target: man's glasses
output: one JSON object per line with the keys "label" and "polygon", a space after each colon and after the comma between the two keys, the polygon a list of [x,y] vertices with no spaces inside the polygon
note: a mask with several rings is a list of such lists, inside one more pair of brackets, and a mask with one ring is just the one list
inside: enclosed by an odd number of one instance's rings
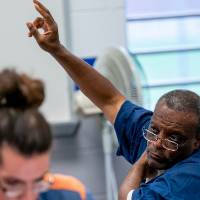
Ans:
{"label": "man's glasses", "polygon": [[[21,197],[26,192],[27,188],[28,187],[24,184],[13,185],[7,184],[4,180],[0,180],[0,188],[6,197],[10,199],[13,199]],[[45,192],[49,190],[51,186],[54,182],[54,176],[51,174],[49,174],[45,176],[43,180],[38,181],[34,183],[33,182],[32,190],[35,194],[39,194]]]}
{"label": "man's glasses", "polygon": [[150,142],[154,142],[158,141],[159,138],[161,141],[162,147],[170,151],[177,151],[179,147],[185,145],[185,143],[181,144],[179,144],[171,140],[166,138],[164,139],[161,138],[157,135],[151,131],[147,129],[143,129],[143,135],[146,140]]}

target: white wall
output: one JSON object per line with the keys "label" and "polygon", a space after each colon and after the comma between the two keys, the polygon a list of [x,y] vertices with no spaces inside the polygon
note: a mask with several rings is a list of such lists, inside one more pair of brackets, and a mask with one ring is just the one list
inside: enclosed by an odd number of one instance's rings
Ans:
{"label": "white wall", "polygon": [[[32,21],[38,14],[34,8],[31,0],[22,0],[18,1],[12,0],[2,0],[0,8],[0,22],[1,26],[0,33],[0,50],[1,54],[0,61],[0,68],[4,68],[6,66],[16,66],[19,71],[24,71],[34,76],[34,77],[38,77],[44,80],[46,85],[46,99],[42,107],[42,111],[43,111],[50,121],[66,121],[70,119],[68,108],[68,89],[66,76],[62,69],[58,65],[49,55],[41,50],[37,45],[33,38],[28,38],[27,35],[26,21]],[[60,28],[60,35],[62,42],[64,40],[65,31],[64,33],[63,10],[62,1],[43,0],[42,2],[51,10]]]}
{"label": "white wall", "polygon": [[120,45],[125,46],[125,4],[124,0],[69,0],[69,7],[70,26],[71,34],[71,48],[74,53],[82,57],[94,57],[100,54],[106,47],[114,45]]}

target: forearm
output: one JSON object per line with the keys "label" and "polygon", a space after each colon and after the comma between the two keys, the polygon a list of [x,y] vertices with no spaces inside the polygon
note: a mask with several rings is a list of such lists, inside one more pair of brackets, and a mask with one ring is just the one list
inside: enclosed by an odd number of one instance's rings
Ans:
{"label": "forearm", "polygon": [[125,178],[123,182],[120,187],[119,192],[119,200],[126,200],[127,198],[128,193],[132,190],[139,188],[141,183],[144,178],[144,168],[141,166],[136,164],[134,165],[133,165],[128,174]]}
{"label": "forearm", "polygon": [[[62,66],[65,70],[71,77],[79,86],[84,94],[90,98],[96,105],[106,113],[107,106],[112,105],[110,106],[118,105],[118,102],[123,102],[124,98],[124,97],[111,83],[111,82],[104,77],[86,63],[82,60],[72,54],[62,46],[60,46],[56,52],[50,54],[62,65]],[[116,110],[119,109],[117,107]],[[110,118],[110,116],[107,117]]]}

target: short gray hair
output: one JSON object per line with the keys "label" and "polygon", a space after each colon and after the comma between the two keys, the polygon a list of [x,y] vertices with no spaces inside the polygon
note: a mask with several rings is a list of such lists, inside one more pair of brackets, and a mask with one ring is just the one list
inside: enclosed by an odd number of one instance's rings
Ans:
{"label": "short gray hair", "polygon": [[156,105],[156,106],[160,104],[160,103],[164,103],[170,108],[176,111],[189,112],[191,112],[197,115],[198,119],[197,132],[198,136],[200,136],[200,98],[198,94],[189,90],[173,90],[169,92],[168,92],[160,97]]}

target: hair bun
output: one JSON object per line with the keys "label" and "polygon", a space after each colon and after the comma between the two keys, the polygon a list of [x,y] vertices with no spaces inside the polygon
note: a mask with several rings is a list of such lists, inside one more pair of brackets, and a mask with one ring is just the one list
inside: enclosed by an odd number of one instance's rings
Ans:
{"label": "hair bun", "polygon": [[44,85],[42,81],[38,79],[34,79],[30,78],[27,74],[20,74],[18,73],[14,70],[8,69],[4,69],[0,74],[0,107],[9,107],[14,108],[25,109],[35,107],[39,107],[42,103],[44,99],[45,95],[44,90]]}

